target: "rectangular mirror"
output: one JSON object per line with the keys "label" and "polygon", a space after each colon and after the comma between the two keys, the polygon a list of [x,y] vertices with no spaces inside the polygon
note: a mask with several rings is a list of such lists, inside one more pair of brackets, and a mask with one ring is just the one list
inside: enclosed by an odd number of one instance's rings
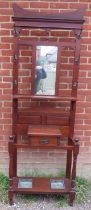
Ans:
{"label": "rectangular mirror", "polygon": [[36,58],[35,81],[34,86],[35,95],[55,95],[56,83],[56,79],[57,63],[57,57],[58,47],[56,46],[49,46],[41,45],[37,45],[36,48]]}

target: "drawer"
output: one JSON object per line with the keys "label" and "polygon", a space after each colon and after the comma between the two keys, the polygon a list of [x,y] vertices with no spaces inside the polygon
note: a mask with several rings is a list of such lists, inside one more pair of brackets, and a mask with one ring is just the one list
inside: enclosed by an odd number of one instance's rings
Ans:
{"label": "drawer", "polygon": [[30,138],[31,146],[35,146],[44,147],[42,146],[47,147],[45,146],[49,147],[47,146],[51,147],[49,146],[55,146],[53,147],[57,146],[58,142],[58,141],[57,137],[53,137],[43,136],[39,137],[41,136],[36,137],[38,136],[34,137],[36,136],[34,136]]}

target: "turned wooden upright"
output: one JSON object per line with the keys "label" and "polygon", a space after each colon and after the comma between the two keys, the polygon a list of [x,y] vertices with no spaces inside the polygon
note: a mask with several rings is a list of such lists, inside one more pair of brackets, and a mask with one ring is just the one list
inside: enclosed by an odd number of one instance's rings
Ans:
{"label": "turned wooden upright", "polygon": [[[13,105],[13,113],[12,118],[13,122],[12,127],[12,135],[9,140],[9,175],[10,183],[8,192],[10,205],[14,204],[13,203],[13,194],[17,192],[20,193],[44,193],[46,194],[51,193],[56,194],[60,194],[68,193],[69,197],[69,202],[72,206],[75,198],[75,188],[76,166],[77,157],[79,152],[79,138],[74,137],[74,133],[75,117],[77,97],[78,77],[80,58],[80,48],[82,32],[82,26],[84,22],[83,17],[84,12],[85,8],[84,7],[72,12],[65,13],[59,14],[48,14],[36,12],[32,12],[21,8],[15,4],[13,5],[14,13],[13,19],[14,23],[14,28],[13,33],[14,37],[13,70],[13,93],[12,97]],[[26,148],[27,153],[27,148],[34,149],[32,148],[49,149],[61,149],[67,151],[66,175],[64,179],[56,177],[52,179],[48,178],[28,177],[17,177],[17,148]],[[57,46],[58,50],[55,91],[55,95],[35,95],[34,90],[35,68],[35,47],[38,45],[44,45]],[[71,97],[62,97],[59,93],[60,61],[61,54],[65,47],[71,47],[74,51],[74,58],[73,73],[72,86]],[[19,51],[21,48],[21,46],[32,46],[33,53],[32,54],[32,70],[31,87],[30,94],[19,94],[18,88],[18,84],[19,56]],[[63,30],[69,30],[74,32],[75,36],[74,42],[67,41],[63,42],[54,42],[48,41],[48,36],[46,41],[36,41],[36,39],[27,39],[21,37],[21,31],[24,29],[44,29],[49,33],[52,29]],[[70,108],[69,113],[63,113],[60,107],[57,106],[60,101],[61,104],[61,100],[63,102],[67,101],[70,102]],[[26,101],[26,99],[30,100],[30,108],[19,108],[19,100]],[[28,142],[24,143],[17,141],[19,135],[23,135],[26,134],[28,138]],[[64,140],[65,136],[68,139],[65,146],[63,138]],[[36,102],[37,107],[33,106],[33,102]],[[64,184],[61,186],[62,182]]]}

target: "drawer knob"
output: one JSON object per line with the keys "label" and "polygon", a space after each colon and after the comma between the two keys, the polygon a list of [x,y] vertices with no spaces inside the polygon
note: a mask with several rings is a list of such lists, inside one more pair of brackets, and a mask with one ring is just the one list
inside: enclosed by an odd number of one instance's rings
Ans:
{"label": "drawer knob", "polygon": [[40,142],[40,144],[48,144],[48,140],[46,139],[41,139]]}

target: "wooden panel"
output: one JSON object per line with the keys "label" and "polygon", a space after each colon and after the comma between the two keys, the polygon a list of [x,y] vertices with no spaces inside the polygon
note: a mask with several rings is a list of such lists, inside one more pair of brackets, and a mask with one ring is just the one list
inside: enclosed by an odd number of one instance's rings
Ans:
{"label": "wooden panel", "polygon": [[38,115],[34,116],[19,116],[18,121],[18,123],[25,124],[41,124],[41,116],[36,116]]}
{"label": "wooden panel", "polygon": [[69,122],[69,113],[63,112],[63,109],[61,108],[45,108],[37,107],[39,108],[24,109],[24,112],[21,112],[21,110],[18,114],[18,123],[33,124],[43,124],[54,125],[67,126]]}
{"label": "wooden panel", "polygon": [[67,126],[69,121],[68,118],[64,117],[64,118],[60,116],[59,117],[57,116],[48,116],[47,119],[47,124],[49,125],[53,124],[51,125],[57,125],[64,126],[62,125]]}
{"label": "wooden panel", "polygon": [[29,125],[27,124],[17,124],[13,126],[14,135],[22,135],[27,134],[28,128]]}
{"label": "wooden panel", "polygon": [[[24,116],[20,117],[19,116],[18,123],[23,124],[38,124],[36,125],[40,124],[55,125],[63,126],[67,126],[69,121],[68,118],[54,117],[49,116],[47,119],[45,115],[43,119],[43,116],[28,116],[22,117]],[[45,121],[43,120],[45,117]]]}
{"label": "wooden panel", "polygon": [[34,126],[30,125],[28,129],[28,130],[27,134],[31,136],[49,136],[56,137],[61,136],[61,132],[59,127],[58,126],[54,126],[40,125]]}
{"label": "wooden panel", "polygon": [[55,114],[59,113],[57,114],[61,113],[59,114],[65,114],[66,116],[67,112],[66,113],[62,107],[60,108],[61,107],[57,108],[56,106],[54,107],[45,107],[37,106],[39,107],[36,107],[32,108],[34,107],[29,108],[21,109],[17,112],[20,114],[22,114],[26,115],[30,114],[30,115],[34,113],[36,114],[37,112],[37,114],[40,113],[44,113],[45,112],[46,113]]}

